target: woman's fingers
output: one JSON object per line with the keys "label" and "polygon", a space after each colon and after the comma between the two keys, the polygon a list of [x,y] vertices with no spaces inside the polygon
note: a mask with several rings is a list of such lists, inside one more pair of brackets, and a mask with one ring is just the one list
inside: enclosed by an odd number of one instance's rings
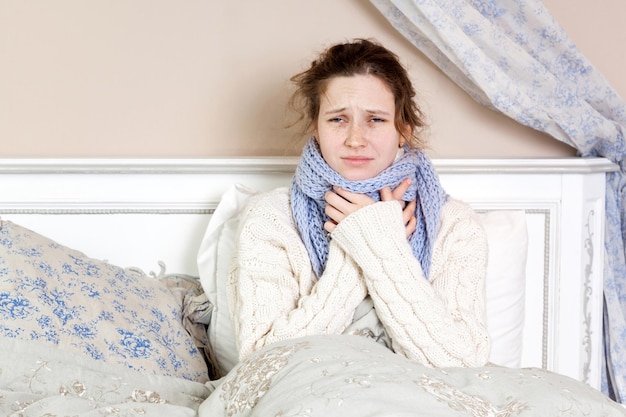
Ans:
{"label": "woman's fingers", "polygon": [[416,217],[413,217],[407,225],[406,224],[405,231],[406,237],[408,238],[415,232],[416,228]]}
{"label": "woman's fingers", "polygon": [[329,233],[332,233],[335,228],[337,224],[333,221],[326,221],[324,225],[324,230]]}
{"label": "woman's fingers", "polygon": [[403,216],[404,224],[407,224],[411,219],[415,217],[415,201],[411,201],[407,203],[406,204],[403,209]]}
{"label": "woman's fingers", "polygon": [[387,201],[396,200],[400,201],[409,188],[412,182],[410,178],[405,178],[395,189],[391,190],[390,187],[385,187],[380,190],[381,201]]}
{"label": "woman's fingers", "polygon": [[410,178],[406,178],[392,191],[392,195],[394,199],[399,200],[403,199],[402,198],[409,188],[412,182]]}
{"label": "woman's fingers", "polygon": [[390,187],[387,186],[380,190],[380,193],[381,201],[385,201],[398,200],[396,197],[395,199],[391,190]]}
{"label": "woman's fingers", "polygon": [[325,195],[325,199],[327,203],[325,211],[334,224],[332,225],[324,226],[325,230],[331,229],[346,217],[360,208],[370,204],[374,203],[374,200],[365,194],[354,193],[337,187],[334,187],[332,191],[327,191]]}
{"label": "woman's fingers", "polygon": [[403,210],[403,218],[405,226],[406,237],[408,238],[416,229],[416,225],[417,221],[415,214],[416,208],[416,201],[414,200],[407,203]]}
{"label": "woman's fingers", "polygon": [[342,188],[338,187],[333,187],[332,191],[327,192],[327,197],[329,192],[335,195],[341,197],[341,199],[358,208],[374,203],[374,200],[366,194],[352,192]]}
{"label": "woman's fingers", "polygon": [[[343,212],[343,211],[339,209],[331,203],[329,201],[325,208],[325,214],[336,224],[340,222],[342,220],[348,215]],[[340,204],[343,205],[343,203]]]}
{"label": "woman's fingers", "polygon": [[[326,192],[325,197],[327,204],[325,208],[325,214],[331,219],[324,224],[324,230],[331,233],[340,222],[352,213],[363,207],[375,202],[372,198],[365,194],[355,193],[335,186],[332,190]],[[402,196],[406,193],[411,183],[411,179],[404,179],[393,191],[388,186],[380,190],[381,201],[397,201],[401,204],[403,220],[405,227],[406,237],[410,236],[416,229],[416,220],[415,213],[416,201],[405,202],[401,200]]]}
{"label": "woman's fingers", "polygon": [[402,198],[409,188],[412,182],[411,179],[407,178],[402,181],[395,189],[391,190],[390,187],[386,187],[380,190],[381,201],[398,201],[401,205],[402,209],[403,221],[405,225],[405,233],[408,238],[416,229],[416,225],[417,221],[415,216],[416,202],[415,200],[408,202],[404,202]]}

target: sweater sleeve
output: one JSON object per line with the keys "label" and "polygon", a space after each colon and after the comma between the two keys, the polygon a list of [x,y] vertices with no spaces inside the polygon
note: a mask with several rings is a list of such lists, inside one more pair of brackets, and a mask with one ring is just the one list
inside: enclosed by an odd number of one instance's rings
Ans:
{"label": "sweater sleeve", "polygon": [[333,232],[332,237],[358,265],[362,269],[368,290],[374,302],[378,316],[390,335],[395,352],[434,367],[459,366],[470,367],[483,365],[487,362],[490,342],[484,322],[484,283],[487,259],[487,243],[485,234],[473,211],[463,203],[451,199],[444,207],[431,261],[431,276],[429,280],[425,278],[420,264],[414,256],[406,238],[400,205],[396,202],[379,202],[363,208],[344,219]]}
{"label": "sweater sleeve", "polygon": [[318,281],[312,270],[308,254],[292,222],[287,195],[277,193],[256,201],[242,216],[240,226],[239,240],[231,265],[228,287],[230,312],[241,359],[264,346],[277,341],[313,334],[340,333],[350,324],[356,308],[366,295],[366,288],[358,267],[336,244],[331,242],[326,270]]}

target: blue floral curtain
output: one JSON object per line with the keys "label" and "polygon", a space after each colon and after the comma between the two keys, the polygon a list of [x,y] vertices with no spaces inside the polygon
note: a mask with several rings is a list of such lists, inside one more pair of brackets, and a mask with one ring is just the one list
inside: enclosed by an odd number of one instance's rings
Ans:
{"label": "blue floral curtain", "polygon": [[626,126],[626,105],[604,78],[579,51],[540,0],[370,0],[391,24],[475,100],[485,106],[498,111],[523,124],[543,132],[576,148],[580,156],[602,156],[618,164],[622,170],[607,174],[607,213],[605,283],[605,367],[603,392],[620,402],[626,401],[626,262],[625,257],[626,223],[624,217],[626,202],[623,190],[626,183],[625,167],[626,147],[624,133]]}

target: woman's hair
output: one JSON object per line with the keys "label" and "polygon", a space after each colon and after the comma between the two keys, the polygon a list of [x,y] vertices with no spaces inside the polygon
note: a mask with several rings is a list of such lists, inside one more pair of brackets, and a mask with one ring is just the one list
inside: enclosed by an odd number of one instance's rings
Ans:
{"label": "woman's hair", "polygon": [[414,100],[415,92],[406,70],[399,61],[398,56],[374,41],[363,39],[357,39],[351,42],[336,44],[323,51],[316,60],[312,62],[310,68],[291,77],[291,81],[295,83],[296,89],[289,102],[289,106],[297,113],[298,117],[294,124],[302,123],[303,133],[310,133],[319,115],[320,99],[326,88],[328,81],[334,77],[343,76],[368,75],[376,76],[386,84],[393,94],[395,101],[395,116],[394,123],[396,128],[401,134],[405,135],[407,124],[410,128],[410,136],[405,138],[409,146],[420,149],[424,146],[423,140],[416,135],[425,127],[422,112]]}

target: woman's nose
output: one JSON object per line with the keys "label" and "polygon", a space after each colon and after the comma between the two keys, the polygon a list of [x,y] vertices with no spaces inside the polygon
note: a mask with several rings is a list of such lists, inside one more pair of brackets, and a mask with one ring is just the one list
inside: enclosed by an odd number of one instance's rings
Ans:
{"label": "woman's nose", "polygon": [[364,134],[363,128],[357,123],[353,123],[348,131],[348,134],[345,142],[346,146],[353,147],[360,147],[366,145],[366,140]]}

